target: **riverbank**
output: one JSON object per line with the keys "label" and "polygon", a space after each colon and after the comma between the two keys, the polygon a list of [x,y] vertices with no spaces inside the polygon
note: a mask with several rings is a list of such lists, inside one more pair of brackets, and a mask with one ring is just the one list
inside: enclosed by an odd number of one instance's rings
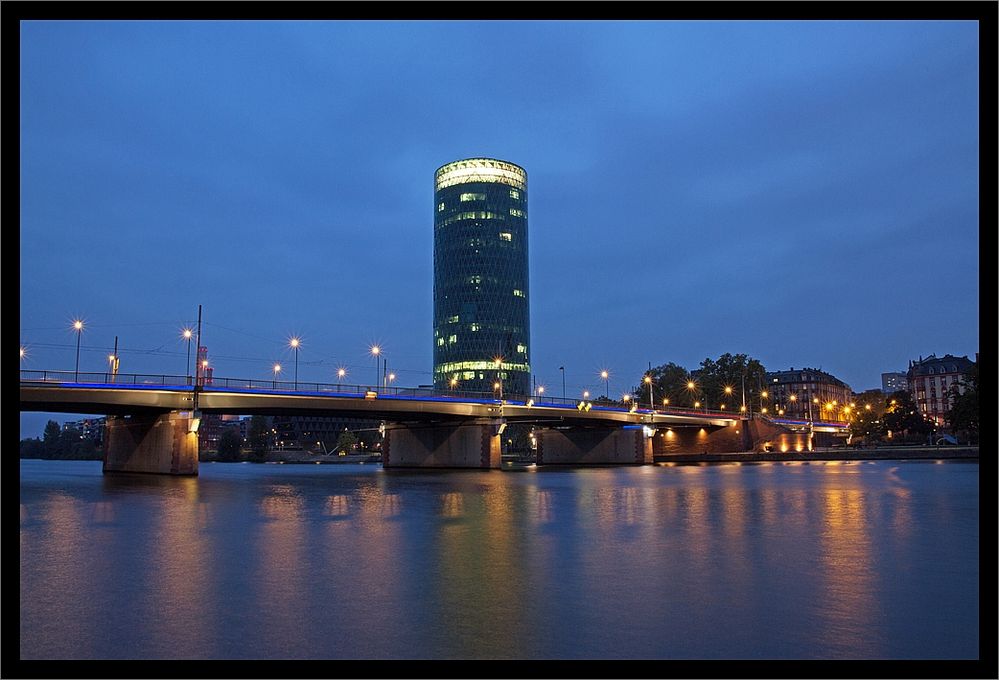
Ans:
{"label": "riverbank", "polygon": [[927,446],[925,447],[887,447],[867,449],[817,449],[812,451],[717,453],[703,453],[675,454],[656,456],[653,462],[662,463],[774,462],[797,461],[845,461],[868,460],[926,460],[959,459],[973,461],[979,461],[979,446]]}
{"label": "riverbank", "polygon": [[[269,464],[343,464],[376,463],[382,462],[380,454],[369,455],[365,454],[344,455],[346,456],[315,454],[301,450],[294,450],[272,451],[268,453],[262,463]],[[227,462],[243,462],[249,460],[245,454],[235,461],[220,461],[213,452],[201,454],[200,463]]]}

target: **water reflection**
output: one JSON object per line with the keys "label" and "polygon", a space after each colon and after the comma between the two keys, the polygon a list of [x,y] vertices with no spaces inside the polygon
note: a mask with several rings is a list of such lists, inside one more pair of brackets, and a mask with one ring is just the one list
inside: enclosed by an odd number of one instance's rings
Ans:
{"label": "water reflection", "polygon": [[23,461],[21,477],[21,655],[28,658],[960,658],[978,654],[978,466],[897,464],[689,466],[538,471],[529,474],[466,472],[387,473],[378,467],[205,465],[198,479],[101,474],[99,464]]}

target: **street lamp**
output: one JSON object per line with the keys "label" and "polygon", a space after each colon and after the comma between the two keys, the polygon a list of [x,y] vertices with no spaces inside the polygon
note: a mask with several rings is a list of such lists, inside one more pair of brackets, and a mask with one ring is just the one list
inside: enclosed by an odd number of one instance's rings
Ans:
{"label": "street lamp", "polygon": [[379,384],[378,371],[379,361],[379,357],[381,350],[378,345],[373,345],[370,349],[370,354],[374,357],[375,361],[376,373],[376,379],[373,384],[377,386]]}
{"label": "street lamp", "polygon": [[693,401],[694,397],[694,393],[696,388],[696,383],[692,380],[688,380],[686,387],[690,393],[690,397]]}
{"label": "street lamp", "polygon": [[184,328],[182,331],[182,336],[187,342],[187,358],[185,368],[187,372],[188,383],[190,383],[191,372],[190,361],[190,356],[191,342],[193,334],[193,330],[190,328]]}
{"label": "street lamp", "polygon": [[276,363],[273,367],[274,376],[274,380],[272,386],[276,390],[276,383],[277,377],[281,369],[280,364]]}
{"label": "street lamp", "polygon": [[650,376],[646,375],[643,381],[649,385],[650,410],[654,410],[653,393],[652,379]]}
{"label": "street lamp", "polygon": [[297,390],[298,368],[298,355],[299,349],[301,342],[298,337],[292,337],[289,342],[290,347],[295,350],[295,390]]}
{"label": "street lamp", "polygon": [[346,376],[346,372],[345,368],[341,367],[339,367],[337,373],[338,383],[338,387],[339,389],[342,379]]}
{"label": "street lamp", "polygon": [[494,363],[496,371],[496,384],[498,387],[500,396],[500,400],[502,400],[502,380],[500,371],[502,364],[502,357],[494,357]]}
{"label": "street lamp", "polygon": [[451,378],[450,383],[450,387],[452,390],[456,389],[456,388],[458,384],[458,380],[457,375],[456,375]]}
{"label": "street lamp", "polygon": [[115,352],[108,355],[109,363],[109,368],[110,378],[113,382],[118,372],[119,363],[120,359],[117,355],[117,347],[115,347]]}
{"label": "street lamp", "polygon": [[586,390],[584,390],[583,395],[584,400],[589,398],[589,394],[591,394]]}
{"label": "street lamp", "polygon": [[602,370],[600,375],[605,381],[605,398],[609,400],[609,372],[606,370]]}
{"label": "street lamp", "polygon": [[565,381],[565,370],[564,366],[560,366],[559,370],[561,371],[562,375],[562,386],[563,388],[562,393],[562,397],[564,400],[566,396]]}
{"label": "street lamp", "polygon": [[76,358],[75,381],[78,382],[79,366],[80,342],[84,326],[83,321],[78,319],[73,322],[73,329],[77,332],[78,336]]}

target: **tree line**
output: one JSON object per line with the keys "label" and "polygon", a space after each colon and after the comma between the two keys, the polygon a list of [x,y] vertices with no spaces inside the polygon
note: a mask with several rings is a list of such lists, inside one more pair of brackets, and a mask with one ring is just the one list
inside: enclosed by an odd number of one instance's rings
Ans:
{"label": "tree line", "polygon": [[765,368],[760,361],[745,354],[725,353],[716,360],[705,358],[697,369],[689,370],[673,362],[669,362],[652,368],[642,376],[640,383],[632,389],[630,396],[645,406],[651,400],[655,406],[693,407],[697,402],[715,410],[725,403],[725,409],[740,409],[745,395],[745,404],[759,404],[761,394],[765,389]]}
{"label": "tree line", "polygon": [[54,459],[63,460],[101,460],[103,455],[93,439],[83,436],[80,431],[72,428],[62,429],[56,421],[48,420],[41,439],[31,438],[20,440],[19,457],[24,458]]}

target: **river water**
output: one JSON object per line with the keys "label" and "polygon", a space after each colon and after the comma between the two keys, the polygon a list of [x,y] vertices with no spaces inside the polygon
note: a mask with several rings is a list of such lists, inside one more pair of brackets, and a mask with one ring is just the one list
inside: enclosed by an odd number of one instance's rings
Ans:
{"label": "river water", "polygon": [[296,659],[351,658],[975,659],[979,644],[979,465],[965,462],[899,461],[476,471],[386,471],[379,465],[202,464],[197,479],[144,475],[102,475],[100,462],[24,460],[20,465],[20,654],[22,659],[152,658]]}

